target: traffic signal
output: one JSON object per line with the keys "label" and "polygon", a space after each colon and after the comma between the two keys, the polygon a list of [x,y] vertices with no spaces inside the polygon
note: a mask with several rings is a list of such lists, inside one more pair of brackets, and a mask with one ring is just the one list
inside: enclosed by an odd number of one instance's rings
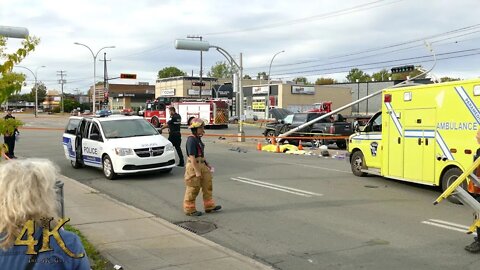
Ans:
{"label": "traffic signal", "polygon": [[398,73],[405,73],[410,72],[415,70],[415,69],[414,65],[407,65],[405,66],[395,67],[391,69],[391,73],[393,74]]}
{"label": "traffic signal", "polygon": [[205,86],[205,83],[203,82],[192,82],[192,86]]}
{"label": "traffic signal", "polygon": [[135,74],[122,74],[124,73],[120,74],[120,78],[123,79],[136,79],[137,77],[137,75]]}

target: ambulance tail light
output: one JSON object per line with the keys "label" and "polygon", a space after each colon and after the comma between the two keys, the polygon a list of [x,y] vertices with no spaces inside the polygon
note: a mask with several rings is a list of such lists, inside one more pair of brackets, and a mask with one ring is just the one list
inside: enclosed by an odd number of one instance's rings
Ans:
{"label": "ambulance tail light", "polygon": [[332,124],[332,126],[330,126],[329,133],[331,134],[335,134],[335,128]]}
{"label": "ambulance tail light", "polygon": [[451,148],[450,151],[452,153],[457,153],[457,149],[453,148]]}
{"label": "ambulance tail light", "polygon": [[384,97],[384,102],[386,103],[390,103],[392,100],[392,95],[390,94],[385,94]]}
{"label": "ambulance tail light", "polygon": [[468,149],[465,149],[464,152],[466,154],[472,154],[472,150]]}

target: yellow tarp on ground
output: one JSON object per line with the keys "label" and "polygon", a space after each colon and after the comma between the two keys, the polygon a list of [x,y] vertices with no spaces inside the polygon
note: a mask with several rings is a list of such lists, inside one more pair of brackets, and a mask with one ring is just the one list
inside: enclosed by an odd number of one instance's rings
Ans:
{"label": "yellow tarp on ground", "polygon": [[[285,153],[283,152],[292,151],[298,151],[298,149],[297,147],[293,145],[286,144],[284,145],[280,145],[280,152]],[[271,152],[277,152],[277,145],[270,144],[262,147],[262,151]]]}

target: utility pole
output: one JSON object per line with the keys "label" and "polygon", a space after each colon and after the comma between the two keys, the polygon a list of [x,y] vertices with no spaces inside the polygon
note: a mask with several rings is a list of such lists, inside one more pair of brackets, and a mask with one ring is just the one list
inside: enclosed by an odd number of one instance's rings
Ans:
{"label": "utility pole", "polygon": [[[203,51],[200,51],[200,68],[199,79],[200,83],[199,88],[199,97],[201,100],[202,96],[202,88],[203,82],[202,84],[203,70]],[[201,42],[203,37],[201,36],[188,35],[187,38],[195,39],[199,39]]]}
{"label": "utility pole", "polygon": [[108,105],[109,97],[109,92],[108,79],[107,66],[107,62],[112,60],[107,60],[106,57],[106,51],[104,54],[104,59],[99,61],[103,61],[104,63],[104,98],[103,105],[104,109],[108,109],[109,103]]}
{"label": "utility pole", "polygon": [[64,111],[64,85],[66,82],[67,81],[63,78],[66,77],[66,71],[62,70],[59,71],[57,71],[57,76],[60,76],[59,84],[61,84],[61,112],[63,115]]}

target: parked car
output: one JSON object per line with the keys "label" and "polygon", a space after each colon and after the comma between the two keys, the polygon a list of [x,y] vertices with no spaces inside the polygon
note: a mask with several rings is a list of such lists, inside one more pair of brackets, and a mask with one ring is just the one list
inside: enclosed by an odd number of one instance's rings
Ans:
{"label": "parked car", "polygon": [[[319,121],[296,132],[290,135],[290,137],[304,137],[303,141],[309,141],[317,147],[324,144],[331,143],[336,143],[339,148],[346,148],[346,142],[344,139],[332,140],[323,139],[321,140],[308,138],[311,137],[320,136],[326,134],[333,134],[343,136],[348,136],[354,133],[353,128],[351,123],[344,121],[344,119],[339,113],[334,120],[328,117],[320,120]],[[309,113],[296,113],[287,116],[282,120],[267,124],[263,134],[268,141],[270,137],[275,137],[290,130],[298,127],[325,114],[326,113],[318,113],[313,112]],[[293,144],[299,144],[299,139],[287,140]]]}

